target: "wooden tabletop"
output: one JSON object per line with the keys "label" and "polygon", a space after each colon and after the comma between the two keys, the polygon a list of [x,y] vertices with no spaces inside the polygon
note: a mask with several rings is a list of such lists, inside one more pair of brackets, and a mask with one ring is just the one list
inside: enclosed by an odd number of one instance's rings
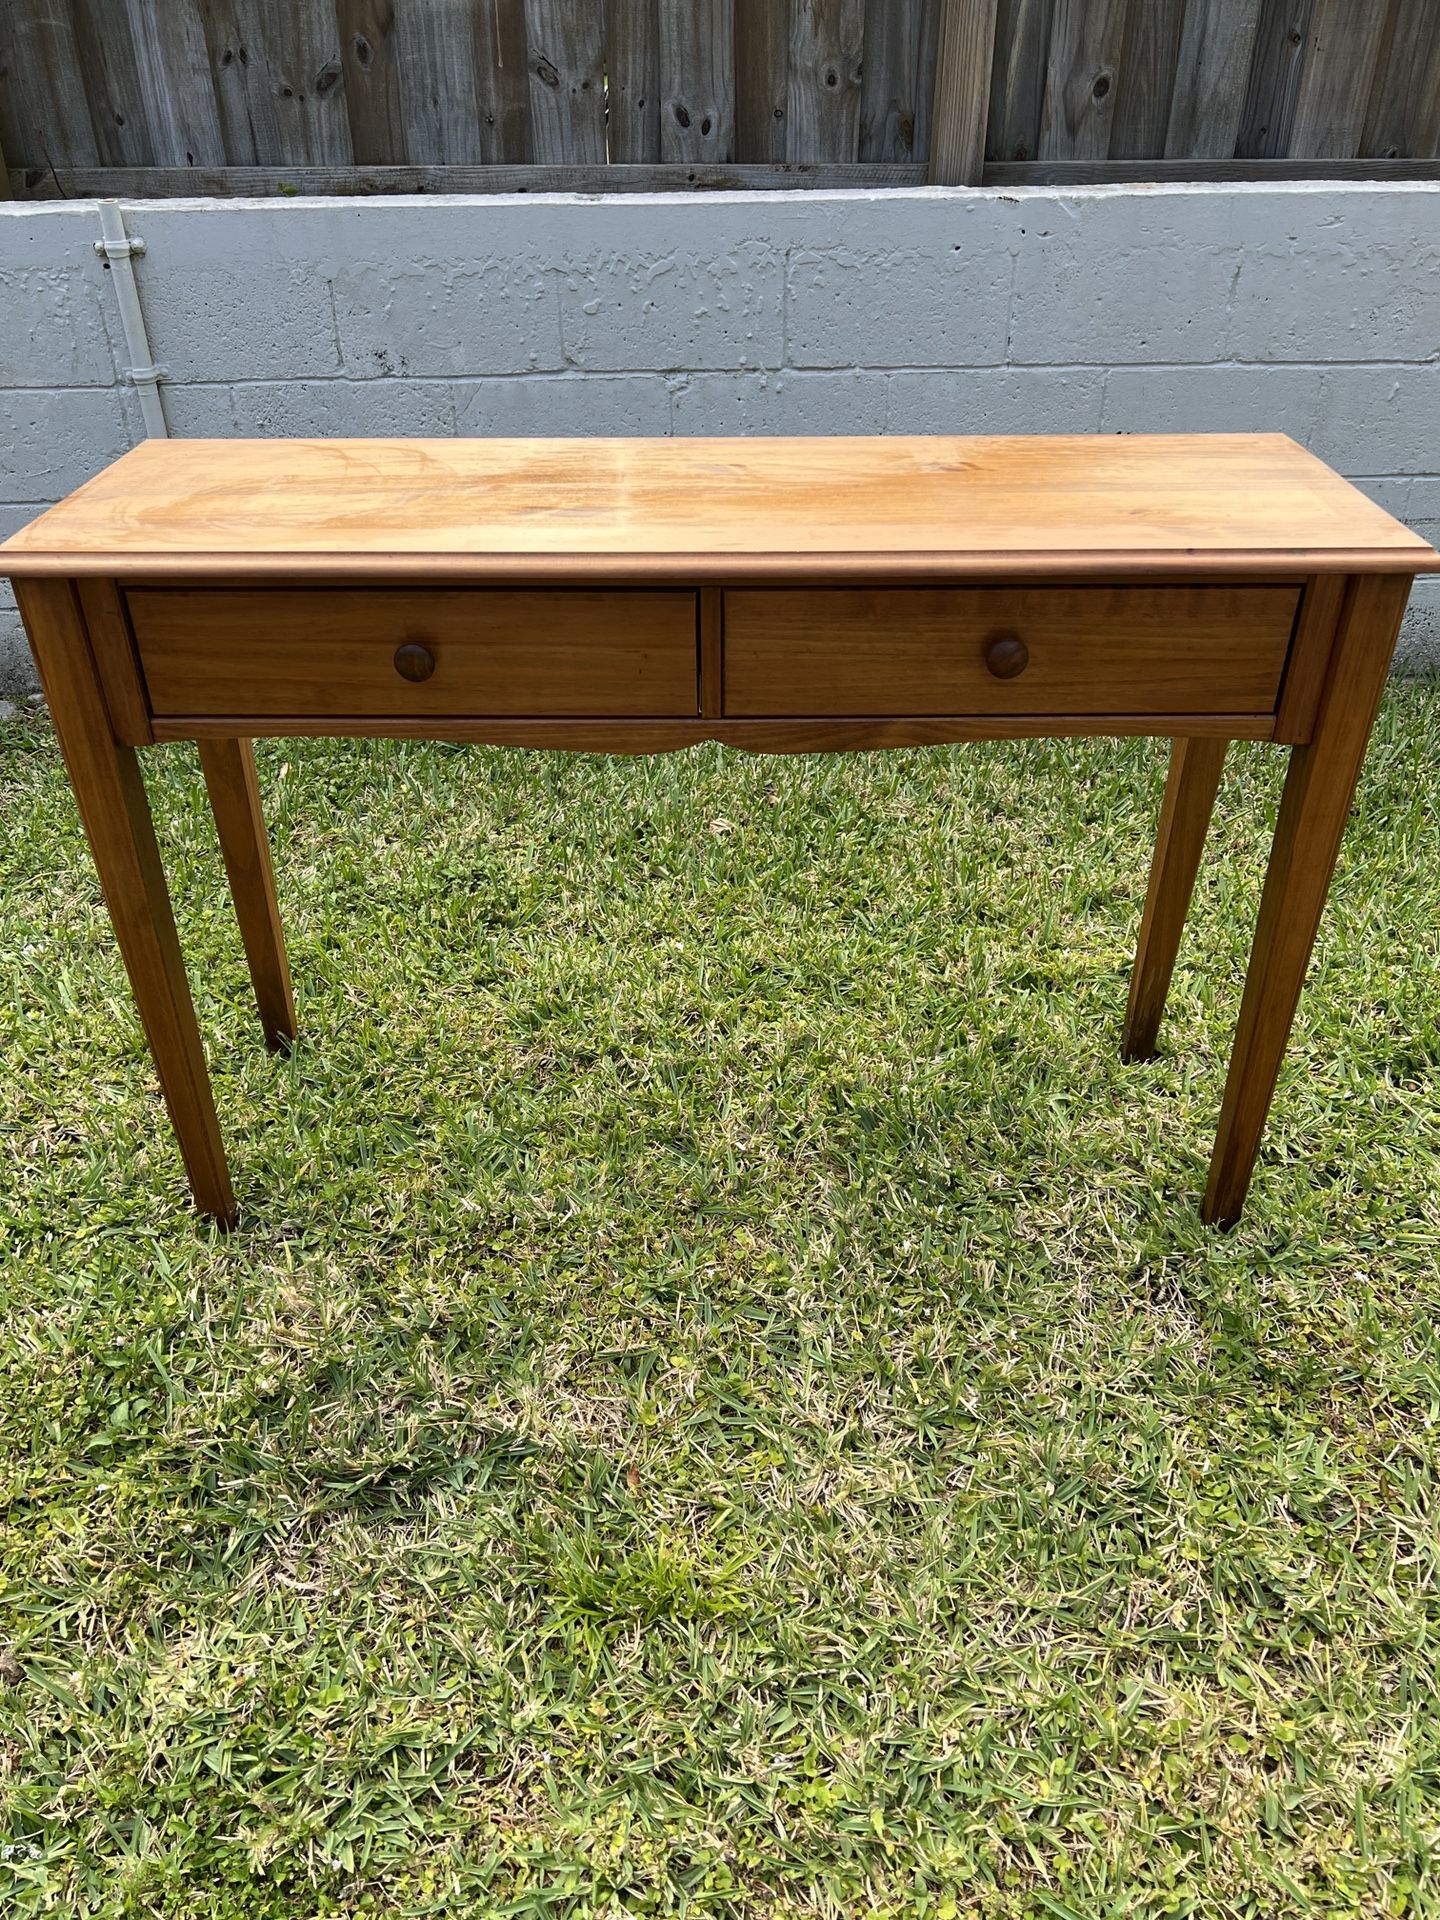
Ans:
{"label": "wooden tabletop", "polygon": [[0,546],[0,577],[63,575],[491,580],[710,579],[1080,577],[1122,573],[1207,575],[1355,571],[1407,573],[1440,570],[1440,555],[1285,435],[768,438],[146,441]]}

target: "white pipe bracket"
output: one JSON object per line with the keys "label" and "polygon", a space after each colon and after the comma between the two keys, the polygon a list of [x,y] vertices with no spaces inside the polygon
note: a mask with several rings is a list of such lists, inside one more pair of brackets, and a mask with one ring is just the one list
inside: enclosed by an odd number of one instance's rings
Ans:
{"label": "white pipe bracket", "polygon": [[96,254],[112,260],[127,259],[144,255],[146,251],[146,244],[142,237],[128,237],[122,241],[115,241],[107,239],[96,240],[92,245]]}

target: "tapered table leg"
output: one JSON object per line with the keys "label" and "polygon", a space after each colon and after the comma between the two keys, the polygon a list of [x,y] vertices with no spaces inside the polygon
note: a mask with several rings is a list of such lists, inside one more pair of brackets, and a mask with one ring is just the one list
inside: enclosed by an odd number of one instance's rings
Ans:
{"label": "tapered table leg", "polygon": [[1228,746],[1224,738],[1178,738],[1174,740],[1132,977],[1121,1047],[1123,1060],[1147,1059],[1153,1054]]}
{"label": "tapered table leg", "polygon": [[1333,647],[1312,740],[1292,751],[1263,892],[1202,1213],[1206,1223],[1229,1227],[1240,1215],[1399,626],[1411,587],[1410,577],[1370,576],[1351,581]]}
{"label": "tapered table leg", "polygon": [[251,742],[244,739],[201,740],[200,757],[266,1042],[272,1050],[285,1051],[293,1044],[297,1030],[292,988]]}
{"label": "tapered table leg", "polygon": [[226,1224],[234,1221],[236,1209],[198,1029],[136,751],[115,741],[73,586],[65,580],[16,582],[17,597],[168,1109],[178,1139],[197,1207]]}

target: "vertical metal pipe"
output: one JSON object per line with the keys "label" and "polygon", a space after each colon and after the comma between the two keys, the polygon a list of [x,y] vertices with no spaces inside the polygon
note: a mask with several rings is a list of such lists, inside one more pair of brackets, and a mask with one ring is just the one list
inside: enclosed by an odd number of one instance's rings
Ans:
{"label": "vertical metal pipe", "polygon": [[160,369],[154,364],[134,272],[133,256],[144,251],[144,242],[128,237],[118,200],[100,200],[99,208],[102,237],[95,248],[110,264],[127,351],[132,364],[125,371],[138,393],[146,437],[170,437],[159,385]]}

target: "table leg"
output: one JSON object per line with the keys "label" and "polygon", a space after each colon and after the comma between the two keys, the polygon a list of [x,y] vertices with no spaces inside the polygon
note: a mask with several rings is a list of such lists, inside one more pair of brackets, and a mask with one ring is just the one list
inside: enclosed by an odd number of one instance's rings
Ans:
{"label": "table leg", "polygon": [[1227,1228],[1239,1218],[1390,660],[1411,585],[1409,577],[1372,576],[1351,580],[1337,632],[1314,730],[1310,743],[1293,748],[1265,881],[1202,1213],[1205,1222]]}
{"label": "table leg", "polygon": [[234,1221],[236,1210],[196,1019],[136,751],[115,740],[73,586],[66,580],[17,581],[17,597],[123,957],[198,1208],[228,1225]]}
{"label": "table leg", "polygon": [[248,739],[201,740],[199,753],[266,1042],[273,1051],[287,1051],[297,1036],[294,1000],[252,747]]}
{"label": "table leg", "polygon": [[1132,978],[1121,1046],[1122,1059],[1129,1061],[1148,1059],[1153,1053],[1229,742],[1221,737],[1174,739]]}

